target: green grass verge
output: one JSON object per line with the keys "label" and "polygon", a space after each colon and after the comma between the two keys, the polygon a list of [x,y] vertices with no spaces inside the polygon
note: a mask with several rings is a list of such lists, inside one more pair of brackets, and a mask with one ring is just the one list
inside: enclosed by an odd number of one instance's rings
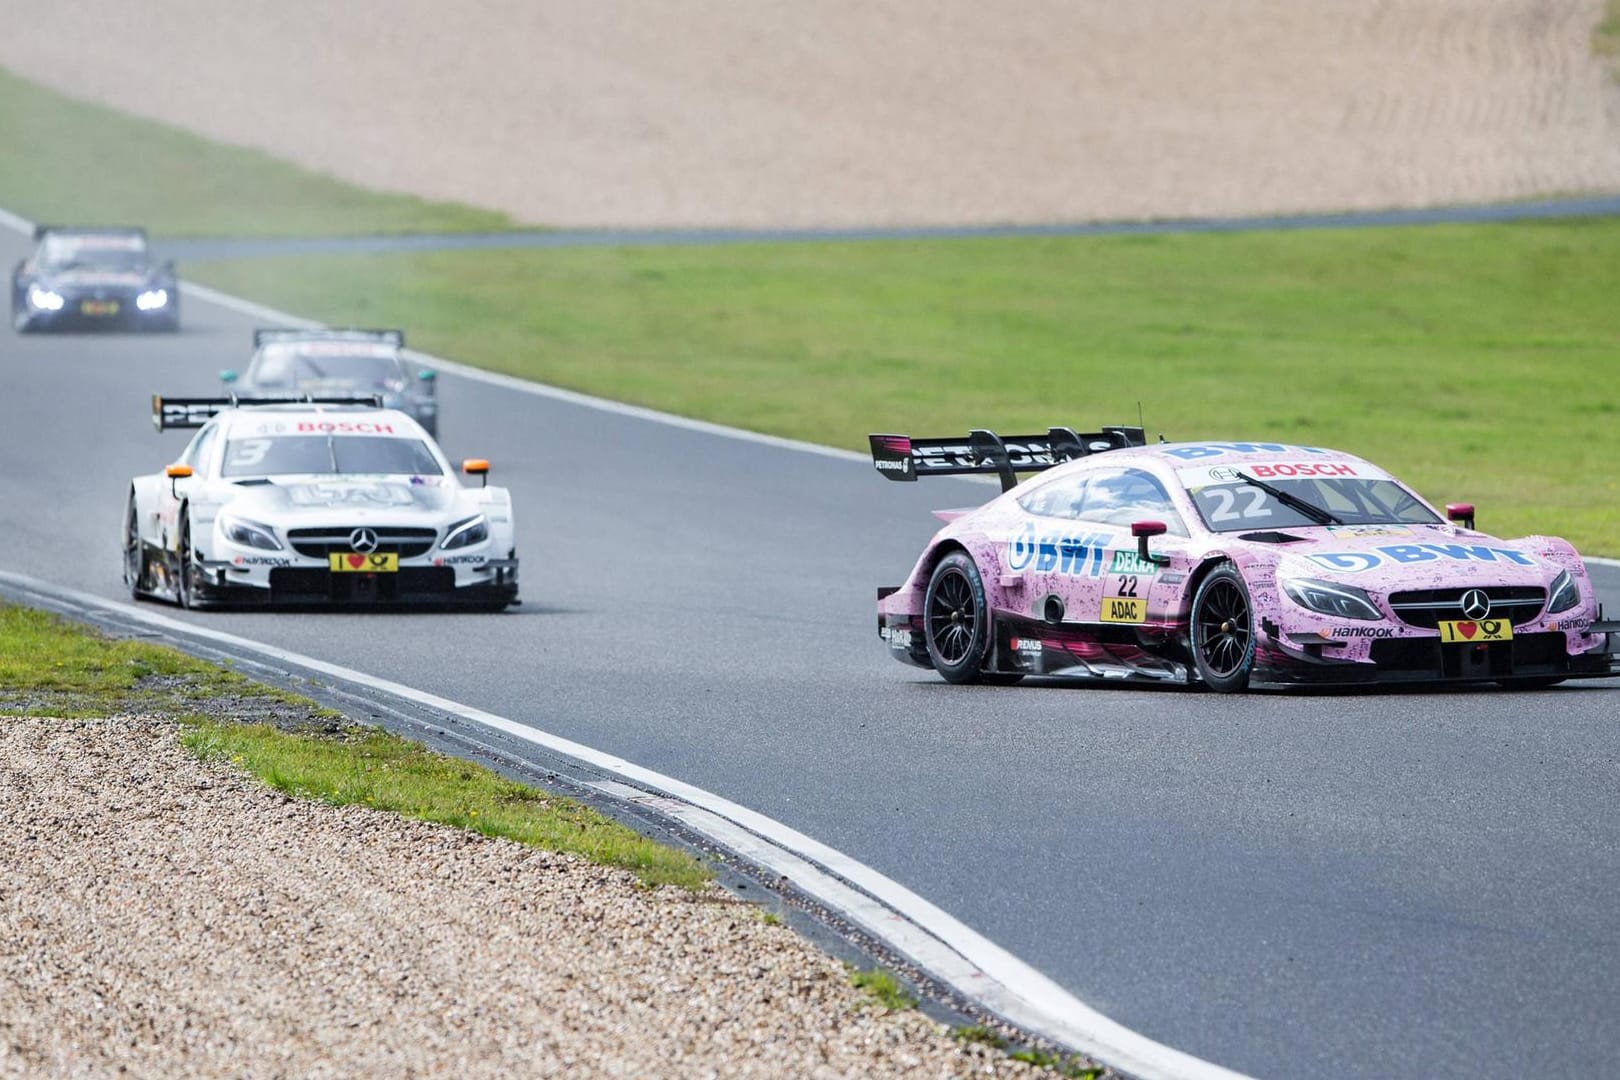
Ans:
{"label": "green grass verge", "polygon": [[897,1011],[916,1008],[918,1000],[893,973],[881,967],[865,970],[853,970],[850,975],[850,985],[861,990],[882,1007],[891,1011]]}
{"label": "green grass verge", "polygon": [[[180,721],[183,744],[203,758],[224,758],[282,792],[335,805],[364,805],[552,850],[579,854],[600,864],[631,870],[648,886],[671,884],[694,890],[711,880],[710,873],[688,854],[656,844],[581,804],[512,782],[485,768],[429,751],[420,745],[379,730],[352,726],[309,700],[256,683],[237,674],[162,646],[108,639],[45,613],[0,603],[0,715],[98,717],[150,714]],[[253,724],[221,719],[225,717],[251,717]]]}
{"label": "green grass verge", "polygon": [[1543,531],[1567,536],[1589,554],[1620,554],[1612,510],[1620,496],[1620,382],[1613,375],[1620,334],[1612,299],[1620,290],[1620,220],[1210,235],[507,251],[247,260],[191,266],[207,283],[328,322],[407,326],[416,345],[474,365],[740,427],[860,449],[870,430],[938,434],[1135,422],[1140,402],[1149,428],[1175,439],[1256,438],[1347,448],[1396,471],[1434,501],[1475,501],[1483,528],[1507,536]]}
{"label": "green grass verge", "polygon": [[1594,51],[1598,56],[1606,58],[1609,64],[1611,73],[1616,79],[1620,79],[1620,0],[1605,0],[1603,15],[1594,31],[1593,44]]}
{"label": "green grass verge", "polygon": [[0,207],[43,222],[140,224],[157,234],[173,237],[210,236],[261,237],[504,230],[513,226],[503,213],[406,196],[365,191],[254,150],[218,144],[160,123],[142,120],[50,91],[0,69],[0,177]]}

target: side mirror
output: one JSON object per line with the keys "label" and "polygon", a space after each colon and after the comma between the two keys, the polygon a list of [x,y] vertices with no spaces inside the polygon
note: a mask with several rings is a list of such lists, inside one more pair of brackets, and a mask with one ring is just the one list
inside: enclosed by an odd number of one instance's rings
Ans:
{"label": "side mirror", "polygon": [[171,494],[178,498],[177,483],[179,479],[190,478],[193,474],[193,467],[182,463],[175,463],[166,467],[165,476],[171,480]]}
{"label": "side mirror", "polygon": [[490,466],[488,460],[469,458],[464,460],[462,468],[464,473],[468,475],[479,475],[483,480],[483,486],[487,487],[487,476]]}
{"label": "side mirror", "polygon": [[1138,543],[1138,557],[1142,562],[1164,565],[1170,562],[1169,557],[1150,553],[1148,549],[1149,538],[1162,535],[1168,531],[1165,522],[1153,520],[1132,522],[1131,531]]}
{"label": "side mirror", "polygon": [[222,383],[229,384],[235,383],[238,379],[238,373],[231,369],[222,369],[219,373],[219,378]]}
{"label": "side mirror", "polygon": [[1475,508],[1473,504],[1467,503],[1453,503],[1445,505],[1448,519],[1464,528],[1471,530],[1475,530]]}

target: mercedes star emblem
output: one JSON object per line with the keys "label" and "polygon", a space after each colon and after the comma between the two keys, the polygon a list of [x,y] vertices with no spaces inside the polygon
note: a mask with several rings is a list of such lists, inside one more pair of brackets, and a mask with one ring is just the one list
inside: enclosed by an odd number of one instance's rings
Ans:
{"label": "mercedes star emblem", "polygon": [[1491,607],[1490,600],[1484,591],[1479,589],[1470,589],[1462,595],[1460,605],[1462,612],[1467,619],[1475,621],[1483,619],[1490,614]]}
{"label": "mercedes star emblem", "polygon": [[[379,542],[377,534],[371,529],[362,527],[354,530],[349,536],[349,542],[353,551],[362,554],[369,554],[377,549]],[[1467,600],[1465,596],[1465,606]]]}

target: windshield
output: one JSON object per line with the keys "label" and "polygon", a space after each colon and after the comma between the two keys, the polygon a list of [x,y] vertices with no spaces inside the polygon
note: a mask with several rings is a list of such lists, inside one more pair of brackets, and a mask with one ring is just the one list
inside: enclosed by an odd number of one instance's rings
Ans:
{"label": "windshield", "polygon": [[[1441,520],[1402,486],[1392,480],[1337,477],[1268,479],[1267,483],[1332,514],[1344,525],[1385,524],[1434,524]],[[1303,528],[1321,524],[1302,511],[1291,508],[1261,488],[1238,481],[1208,485],[1189,492],[1206,526],[1213,532],[1232,532],[1260,528]]]}
{"label": "windshield", "polygon": [[339,382],[377,389],[397,389],[405,378],[400,363],[391,356],[363,355],[311,355],[278,350],[266,353],[250,377],[259,386],[303,386],[314,383]]}
{"label": "windshield", "polygon": [[148,261],[144,243],[137,235],[50,235],[45,241],[42,259],[45,264],[54,268],[85,266],[132,269],[144,266]]}
{"label": "windshield", "polygon": [[366,475],[443,475],[442,469],[423,441],[389,436],[321,435],[300,435],[234,439],[227,441],[221,475],[225,477],[265,476],[307,474]]}

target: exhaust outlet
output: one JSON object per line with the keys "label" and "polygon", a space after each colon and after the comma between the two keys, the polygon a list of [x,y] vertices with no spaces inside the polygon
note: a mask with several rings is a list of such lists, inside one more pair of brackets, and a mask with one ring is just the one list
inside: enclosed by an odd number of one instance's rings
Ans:
{"label": "exhaust outlet", "polygon": [[1059,597],[1053,595],[1046,598],[1043,608],[1043,616],[1046,623],[1055,626],[1062,624],[1065,612],[1064,604]]}

